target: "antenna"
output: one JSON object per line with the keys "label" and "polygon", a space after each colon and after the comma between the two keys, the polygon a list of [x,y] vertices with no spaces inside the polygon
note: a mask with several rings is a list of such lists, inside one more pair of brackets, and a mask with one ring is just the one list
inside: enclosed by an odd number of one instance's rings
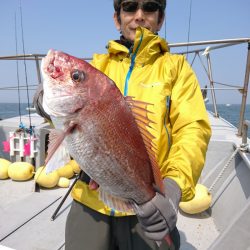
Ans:
{"label": "antenna", "polygon": [[[190,0],[189,11],[189,15],[188,30],[188,34],[187,41],[189,44],[190,40],[190,36],[191,24],[192,8],[192,0]],[[189,46],[187,43],[187,53],[186,51],[187,55],[187,60],[188,58]]]}
{"label": "antenna", "polygon": [[[164,37],[166,41],[166,15],[165,13],[164,20]],[[166,13],[166,10],[165,11]]]}

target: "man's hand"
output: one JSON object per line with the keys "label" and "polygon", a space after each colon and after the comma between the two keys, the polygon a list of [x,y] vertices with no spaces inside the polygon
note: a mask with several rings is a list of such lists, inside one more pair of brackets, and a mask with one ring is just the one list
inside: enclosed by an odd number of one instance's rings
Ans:
{"label": "man's hand", "polygon": [[165,196],[157,192],[155,196],[149,201],[143,204],[137,206],[137,216],[139,221],[146,236],[147,237],[152,240],[159,241],[163,240],[164,237],[174,229],[176,225],[177,219],[178,208],[181,196],[181,191],[179,187],[174,180],[169,178],[165,178],[163,182],[164,182],[165,192]]}
{"label": "man's hand", "polygon": [[92,179],[90,179],[89,186],[90,191],[91,190],[95,190],[99,188],[99,184],[97,183]]}

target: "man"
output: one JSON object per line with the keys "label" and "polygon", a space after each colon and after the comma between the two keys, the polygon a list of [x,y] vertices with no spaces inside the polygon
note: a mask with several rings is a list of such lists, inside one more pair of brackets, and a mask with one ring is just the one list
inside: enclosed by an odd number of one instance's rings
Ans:
{"label": "man", "polygon": [[[163,24],[166,4],[166,0],[114,0],[114,20],[116,27],[121,33],[121,38],[117,41],[110,41],[108,45],[108,54],[94,55],[92,65],[106,74],[113,80],[124,95],[133,96],[135,99],[154,104],[150,108],[154,122],[150,131],[156,139],[153,139],[158,151],[158,160],[165,188],[165,195],[157,192],[153,199],[144,204],[139,205],[139,215],[127,214],[112,210],[99,200],[96,188],[92,186],[88,176],[83,174],[72,190],[73,203],[67,219],[66,227],[65,250],[85,249],[96,250],[118,250],[179,249],[180,242],[179,234],[176,226],[178,207],[180,200],[187,201],[194,197],[194,189],[204,164],[205,156],[211,132],[201,92],[196,77],[183,56],[169,54],[165,40],[160,38],[157,34]],[[42,98],[39,91],[35,99]],[[156,242],[162,242],[159,248]],[[172,241],[166,240],[170,237]]]}

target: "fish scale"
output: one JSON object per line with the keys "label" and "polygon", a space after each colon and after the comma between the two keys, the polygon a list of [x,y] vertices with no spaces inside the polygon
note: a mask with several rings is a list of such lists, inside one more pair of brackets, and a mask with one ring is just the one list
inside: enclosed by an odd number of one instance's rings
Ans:
{"label": "fish scale", "polygon": [[[131,166],[142,165],[141,160],[139,156],[135,157],[134,152],[128,145],[124,146],[119,135],[118,127],[111,127],[113,123],[110,123],[110,119],[101,119],[97,112],[98,117],[92,116],[89,122],[94,125],[86,126],[88,123],[88,119],[85,120],[85,126],[82,133],[75,135],[69,135],[67,141],[69,146],[69,150],[74,159],[82,166],[84,166],[84,171],[98,183],[103,183],[101,186],[103,190],[117,197],[129,197],[136,201],[139,204],[143,203],[152,198],[152,189],[149,193],[147,189],[136,190],[138,189],[138,181],[140,184],[140,179],[145,180],[153,178],[145,175],[149,172],[147,171],[142,171]],[[101,128],[99,126],[95,126],[92,121],[98,119],[101,125],[102,124]],[[145,168],[150,164],[149,159],[143,163]],[[96,132],[97,128],[101,129],[101,131]],[[95,127],[95,132],[93,132],[93,127]],[[86,117],[83,113],[81,116]],[[105,130],[104,134],[102,130]],[[105,129],[107,127],[110,129]]]}

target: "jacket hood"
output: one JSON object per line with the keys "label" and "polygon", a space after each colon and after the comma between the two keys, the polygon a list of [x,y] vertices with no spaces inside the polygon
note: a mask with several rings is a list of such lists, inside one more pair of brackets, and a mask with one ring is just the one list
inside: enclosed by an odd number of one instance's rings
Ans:
{"label": "jacket hood", "polygon": [[[152,60],[152,57],[159,56],[159,53],[162,54],[165,52],[169,52],[169,49],[166,40],[148,30],[148,29],[142,27],[138,27],[136,31],[136,34],[132,53],[136,53],[136,56],[135,63],[144,64],[148,63],[147,62]],[[120,54],[126,56],[130,55],[130,53],[131,53],[127,47],[113,40],[109,42],[108,47],[108,51],[110,54],[114,54],[116,55]]]}

